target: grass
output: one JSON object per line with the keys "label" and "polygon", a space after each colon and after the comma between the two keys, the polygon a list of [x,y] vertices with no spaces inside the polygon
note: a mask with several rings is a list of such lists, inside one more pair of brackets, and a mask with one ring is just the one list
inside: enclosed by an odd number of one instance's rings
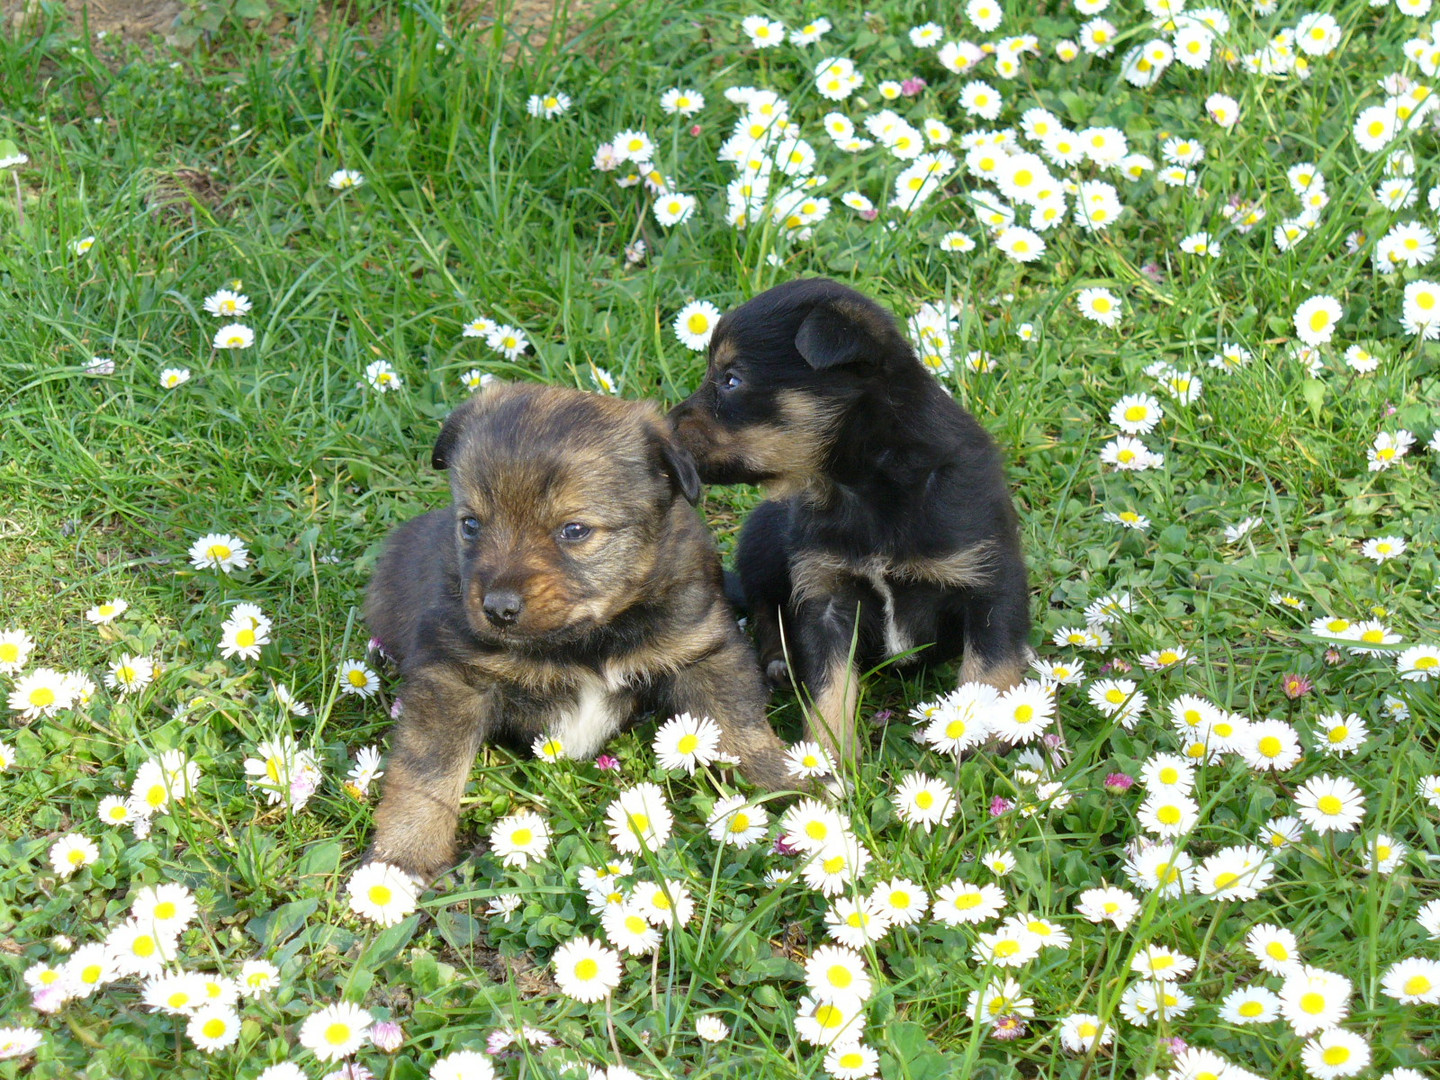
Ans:
{"label": "grass", "polygon": [[[1420,904],[1437,896],[1436,806],[1416,795],[1422,777],[1440,772],[1435,684],[1398,679],[1391,656],[1357,657],[1312,634],[1321,614],[1382,620],[1405,644],[1436,643],[1436,456],[1417,445],[1396,467],[1367,470],[1366,450],[1378,432],[1440,428],[1438,350],[1399,327],[1406,280],[1434,280],[1430,267],[1379,276],[1373,245],[1398,220],[1437,226],[1426,194],[1438,183],[1434,125],[1399,139],[1416,160],[1417,205],[1387,211],[1373,196],[1387,155],[1363,151],[1350,133],[1424,22],[1350,0],[1330,9],[1343,29],[1334,53],[1312,59],[1309,78],[1263,79],[1217,61],[1143,91],[1121,80],[1119,54],[1154,35],[1132,4],[1107,14],[1125,39],[1116,55],[1058,63],[1052,46],[1084,22],[1067,4],[1009,11],[999,33],[1034,32],[1042,50],[1014,83],[980,72],[957,77],[908,42],[906,32],[935,17],[951,36],[984,39],[955,13],[888,0],[863,19],[846,10],[820,45],[753,50],[735,4],[630,4],[544,32],[466,25],[444,5],[358,5],[351,21],[305,10],[281,38],[231,25],[202,53],[92,40],[49,4],[0,43],[0,128],[30,158],[0,194],[0,629],[24,628],[37,642],[30,665],[84,671],[96,682],[122,653],[154,657],[156,681],[134,696],[100,689],[88,705],[41,719],[10,715],[14,760],[0,782],[0,928],[3,1014],[45,1036],[32,1058],[0,1062],[0,1076],[240,1075],[298,1060],[314,1077],[333,1070],[295,1044],[299,1022],[342,997],[406,1032],[395,1055],[362,1049],[357,1060],[393,1080],[422,1076],[443,1055],[530,1023],[562,1044],[495,1062],[504,1076],[579,1076],[578,1063],[617,1063],[648,1076],[823,1076],[823,1052],[794,1037],[804,958],[824,941],[826,900],[797,882],[771,887],[764,875],[794,861],[769,851],[717,849],[703,828],[726,778],[665,775],[654,764],[648,724],[612,747],[620,773],[485,752],[467,793],[465,823],[478,837],[518,808],[540,808],[555,839],[548,857],[517,871],[487,853],[465,862],[419,913],[384,930],[351,914],[344,888],[369,834],[374,792],[358,801],[342,789],[356,749],[383,742],[393,685],[373,701],[342,695],[335,668],[366,648],[358,602],[386,533],[445,499],[427,462],[439,424],[471,371],[592,388],[591,365],[612,373],[626,397],[683,398],[704,368],[669,327],[685,303],[706,298],[724,310],[779,280],[824,273],[855,284],[906,317],[931,300],[963,303],[954,355],[982,349],[997,362],[939,375],[1005,446],[1033,576],[1035,642],[1046,659],[1084,655],[1086,672],[1182,644],[1193,655],[1185,667],[1131,674],[1152,704],[1132,732],[1104,719],[1083,688],[1062,688],[1063,758],[1044,768],[1071,800],[1031,817],[1034,790],[1014,752],[954,761],[915,744],[906,713],[949,689],[954,672],[879,673],[866,682],[871,748],[843,800],[855,831],[876,858],[864,887],[903,874],[933,892],[954,879],[995,880],[974,860],[1009,849],[1016,868],[999,881],[1010,912],[1042,913],[1074,942],[1011,973],[1034,1002],[1024,1035],[1009,1042],[969,1016],[969,997],[993,972],[971,959],[977,928],[925,921],[864,951],[877,991],[865,1007],[881,1075],[1088,1078],[1163,1072],[1177,1065],[1168,1039],[1213,1049],[1260,1076],[1316,1076],[1282,1020],[1254,1027],[1224,1021],[1219,1002],[1238,985],[1282,983],[1257,971],[1244,937],[1256,923],[1293,929],[1306,962],[1352,979],[1346,1029],[1367,1040],[1375,1074],[1427,1066],[1439,1034],[1435,1005],[1397,1002],[1382,978],[1397,961],[1437,955],[1415,920]],[[877,83],[922,74],[930,85],[901,114],[942,117],[959,134],[1018,122],[1035,103],[1074,127],[1113,125],[1156,162],[1170,133],[1203,141],[1198,190],[1111,178],[1126,212],[1110,230],[1090,235],[1068,223],[1048,235],[1042,260],[1007,260],[976,225],[963,170],[948,191],[909,215],[884,209],[903,166],[881,149],[840,154],[819,119],[878,109]],[[1125,852],[1140,836],[1139,791],[1111,795],[1101,783],[1175,749],[1166,706],[1182,692],[1254,719],[1278,717],[1300,731],[1305,754],[1279,775],[1250,770],[1235,752],[1200,770],[1194,860],[1255,840],[1307,779],[1336,774],[1367,797],[1363,824],[1276,852],[1274,882],[1240,902],[1139,891],[1141,914],[1125,930],[1094,925],[1074,913],[1082,891],[1104,882],[1128,886]],[[57,1016],[34,1011],[22,975],[33,963],[63,961],[55,936],[101,941],[143,885],[178,881],[194,891],[201,917],[181,940],[186,968],[229,974],[263,956],[280,969],[274,993],[244,1003],[235,1046],[207,1054],[183,1033],[183,1020],[143,1008],[133,976],[65,1005]],[[665,785],[678,834],[640,873],[685,882],[698,911],[685,931],[669,933],[654,963],[630,959],[622,985],[606,1005],[559,996],[547,971],[552,949],[577,935],[601,936],[577,868],[611,858],[600,811],[636,782]],[[832,206],[807,239],[759,222],[740,232],[722,222],[725,183],[735,174],[715,154],[739,112],[722,91],[737,84],[783,93],[816,151]],[[182,749],[204,771],[192,797],[156,819],[148,839],[103,826],[97,805],[163,750]],[[620,188],[591,158],[620,129],[645,127],[657,144],[658,165],[701,206],[687,223],[658,227],[643,188]],[[1185,1013],[1137,1025],[1121,1016],[1132,956],[1148,942],[1197,959]],[[302,813],[268,804],[244,782],[243,761],[265,740],[288,734],[315,754],[326,780]],[[1099,464],[1110,408],[1124,393],[1154,392],[1167,413],[1146,444],[1166,456],[1165,468],[1121,473]],[[954,820],[929,834],[897,820],[895,781],[913,770],[945,778],[958,793]],[[1316,375],[1293,356],[1293,312],[1310,295],[1331,294],[1346,313]],[[1312,234],[1280,253],[1269,230],[1300,209],[1285,168],[1311,160],[1327,178],[1328,204]],[[1052,645],[1052,634],[1083,624],[1086,604],[1128,590],[1136,604],[1102,654]],[[217,322],[200,307],[233,278],[253,301],[254,346],[237,352],[211,348]],[[257,603],[275,625],[255,662],[219,655],[220,626],[236,602]],[[1284,2],[1273,16],[1227,7],[1234,25],[1223,40],[1237,55],[1258,48],[1309,10]],[[242,537],[252,556],[248,569],[226,574],[193,569],[186,552],[212,530]],[[812,66],[825,56],[851,56],[867,78],[857,101],[821,101]],[[1320,716],[1355,712],[1371,734],[1354,755],[1336,758],[1314,749]],[[460,333],[479,314],[524,328],[531,348],[509,362]],[[711,488],[704,507],[723,549],[757,492]],[[1114,1043],[1089,1054],[1064,1050],[1058,1026],[1071,1013],[1095,1013]],[[994,125],[964,115],[957,91],[971,77],[985,78],[1006,98]],[[98,844],[98,858],[61,879],[49,866],[53,842],[70,831]],[[1177,405],[1144,370],[1157,359],[1204,380],[1199,400]],[[1082,320],[1079,290],[1100,285],[1122,299],[1117,330]],[[1365,873],[1377,833],[1401,839],[1410,852],[1390,874]],[[693,120],[663,115],[659,94],[692,85],[707,98]],[[575,106],[553,122],[526,115],[526,97],[563,88]],[[1260,199],[1269,211],[1242,234],[1221,212],[1232,198]],[[1404,556],[1377,566],[1359,553],[1362,540],[1403,536]],[[1235,97],[1243,118],[1233,132],[1205,118],[1214,92]],[[366,364],[390,361],[405,383],[390,394],[364,384]],[[1216,260],[1179,253],[1179,239],[1208,229],[1222,247]],[[1241,343],[1254,359],[1232,374],[1205,363],[1226,343]],[[732,1030],[711,1046],[694,1036],[695,1018],[722,1016]],[[1374,374],[1358,375],[1341,358],[1350,344],[1383,358]],[[941,250],[940,236],[959,228],[980,242],[967,256]],[[1120,529],[1101,515],[1133,509],[1152,520],[1147,532]],[[883,209],[870,223],[840,204],[860,189]],[[364,186],[340,195],[325,185],[338,167],[359,170]],[[123,597],[126,615],[102,628],[82,614]],[[799,711],[778,696],[773,721],[798,738]],[[277,682],[314,707],[291,718],[272,689]],[[193,378],[175,391],[159,385],[160,370],[189,367]],[[509,918],[486,914],[498,894],[521,893]],[[1261,524],[1237,543],[1222,530],[1254,515]],[[1303,674],[1314,689],[1291,700],[1282,677]],[[626,265],[627,243],[649,247],[644,266]],[[114,359],[114,374],[86,376],[96,356]],[[1286,592],[1306,604],[1303,614],[1270,603]]]}

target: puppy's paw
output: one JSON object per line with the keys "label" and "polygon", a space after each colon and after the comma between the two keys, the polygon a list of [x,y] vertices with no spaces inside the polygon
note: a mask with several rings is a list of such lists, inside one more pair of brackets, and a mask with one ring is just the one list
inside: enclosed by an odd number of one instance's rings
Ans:
{"label": "puppy's paw", "polygon": [[777,659],[769,661],[765,668],[765,675],[768,682],[775,688],[784,688],[790,686],[790,675],[788,665],[784,659]]}

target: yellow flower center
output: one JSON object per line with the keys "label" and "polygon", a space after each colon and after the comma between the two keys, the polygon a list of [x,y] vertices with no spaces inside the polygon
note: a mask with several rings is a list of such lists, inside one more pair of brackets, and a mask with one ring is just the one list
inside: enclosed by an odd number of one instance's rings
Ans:
{"label": "yellow flower center", "polygon": [[1328,733],[1328,741],[1332,744],[1336,744],[1344,742],[1349,737],[1349,730],[1346,725],[1340,724],[1330,729]]}
{"label": "yellow flower center", "polygon": [[1317,808],[1324,814],[1331,816],[1339,814],[1343,808],[1343,804],[1339,798],[1333,795],[1324,795],[1317,802]]}
{"label": "yellow flower center", "polygon": [[1411,996],[1418,996],[1426,993],[1432,988],[1432,983],[1429,978],[1421,974],[1417,974],[1408,979],[1403,986],[1404,994]]}
{"label": "yellow flower center", "polygon": [[1301,1011],[1313,1015],[1318,1014],[1324,1010],[1326,1005],[1324,996],[1315,992],[1310,992],[1303,995],[1300,1002]]}
{"label": "yellow flower center", "polygon": [[687,733],[680,738],[677,744],[677,749],[679,753],[686,755],[692,754],[697,748],[700,741],[697,735],[691,733]]}
{"label": "yellow flower center", "polygon": [[218,1017],[214,1017],[207,1020],[202,1026],[202,1032],[207,1038],[216,1039],[222,1036],[226,1031],[227,1026],[224,1020]]}
{"label": "yellow flower center", "polygon": [[698,312],[690,315],[687,320],[687,327],[692,334],[702,334],[709,326],[709,317],[703,313]]}
{"label": "yellow flower center", "polygon": [[934,797],[932,793],[928,791],[921,791],[916,795],[915,802],[916,806],[923,810],[928,810],[934,803]]}
{"label": "yellow flower center", "polygon": [[367,685],[368,681],[367,677],[364,671],[357,668],[349,670],[346,676],[347,680],[352,686],[361,687]]}
{"label": "yellow flower center", "polygon": [[1351,1055],[1351,1051],[1343,1045],[1337,1045],[1326,1048],[1323,1054],[1323,1059],[1326,1065],[1337,1066],[1347,1062]]}
{"label": "yellow flower center", "polygon": [[56,694],[52,688],[45,686],[40,686],[32,690],[29,695],[30,705],[37,707],[45,707],[54,704],[56,700]]}
{"label": "yellow flower center", "polygon": [[325,1042],[333,1046],[342,1045],[351,1038],[351,1030],[349,1025],[341,1022],[335,1022],[326,1027],[323,1036]]}
{"label": "yellow flower center", "polygon": [[534,837],[532,829],[522,827],[515,830],[511,838],[512,844],[516,846],[524,846],[530,844]]}
{"label": "yellow flower center", "polygon": [[1279,756],[1283,749],[1283,747],[1280,739],[1272,735],[1268,735],[1259,739],[1258,748],[1263,757],[1274,758]]}
{"label": "yellow flower center", "polygon": [[832,965],[827,974],[827,977],[831,985],[842,989],[851,985],[853,981],[853,974],[845,965]]}

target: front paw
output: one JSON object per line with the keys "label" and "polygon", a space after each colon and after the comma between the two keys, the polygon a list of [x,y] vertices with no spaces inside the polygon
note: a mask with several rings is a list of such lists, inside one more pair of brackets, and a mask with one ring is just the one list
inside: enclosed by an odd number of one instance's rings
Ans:
{"label": "front paw", "polygon": [[765,676],[770,685],[774,688],[785,688],[790,686],[790,675],[788,665],[784,659],[777,659],[767,662],[765,669]]}

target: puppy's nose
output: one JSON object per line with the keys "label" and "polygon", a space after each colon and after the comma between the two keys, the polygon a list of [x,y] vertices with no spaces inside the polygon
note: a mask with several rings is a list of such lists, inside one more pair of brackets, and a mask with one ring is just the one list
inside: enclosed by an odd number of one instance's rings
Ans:
{"label": "puppy's nose", "polygon": [[524,606],[521,596],[513,590],[500,589],[487,592],[483,600],[482,607],[487,618],[494,626],[509,626],[516,622]]}

